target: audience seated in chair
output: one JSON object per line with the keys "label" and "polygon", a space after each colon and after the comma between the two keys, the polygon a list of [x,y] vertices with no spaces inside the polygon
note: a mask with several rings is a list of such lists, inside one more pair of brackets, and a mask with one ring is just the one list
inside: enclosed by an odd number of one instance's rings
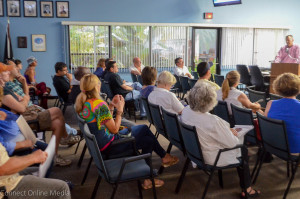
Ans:
{"label": "audience seated in chair", "polygon": [[[25,198],[53,199],[71,199],[71,194],[69,188],[66,182],[60,180],[54,179],[50,179],[37,177],[32,175],[26,175],[32,171],[32,169],[26,168],[34,164],[39,164],[45,162],[47,158],[47,153],[40,150],[35,151],[31,154],[24,156],[19,156],[9,157],[6,150],[0,142],[0,185],[5,186],[6,190],[5,194],[11,199],[16,199],[21,197],[20,193],[26,194],[21,196]],[[40,194],[35,195],[33,190],[38,190]],[[53,194],[54,192],[61,193],[61,195]],[[4,195],[0,192],[0,199]]]}
{"label": "audience seated in chair", "polygon": [[105,70],[105,66],[106,68],[105,64],[105,60],[106,59],[103,58],[99,59],[97,64],[96,71],[93,73],[100,79],[102,75]]}
{"label": "audience seated in chair", "polygon": [[[29,100],[29,96],[25,94],[20,86],[20,84],[16,83],[15,86],[11,86],[17,91],[9,90],[7,86],[3,86],[9,81],[10,76],[10,72],[2,72],[0,75],[0,87],[2,88],[4,87],[4,95],[2,101],[3,108],[10,110],[15,113],[22,114],[26,120],[38,120],[39,126],[39,130],[45,131],[46,130],[51,130],[56,137],[56,155],[59,143],[68,145],[72,145],[78,142],[80,138],[72,135],[67,134],[65,125],[64,118],[60,109],[55,107],[48,109],[43,109],[40,107],[31,104]],[[70,160],[63,159],[61,156],[57,155],[55,160],[57,165],[64,166],[71,164]],[[16,67],[14,65],[14,69],[11,72],[11,74],[18,74]],[[70,128],[70,132],[74,133],[74,130]],[[14,83],[15,82],[9,82]]]}
{"label": "audience seated in chair", "polygon": [[139,57],[135,57],[134,59],[133,57],[133,65],[129,67],[129,72],[134,75],[141,75],[142,72],[145,67],[141,62],[141,61]]}
{"label": "audience seated in chair", "polygon": [[238,84],[239,86],[240,80],[240,74],[236,71],[229,71],[231,72],[227,73],[226,77],[222,85],[222,88],[217,91],[217,100],[222,101],[226,101],[227,103],[229,114],[232,115],[231,107],[230,103],[240,107],[245,107],[253,110],[253,112],[254,112],[258,111],[262,113],[260,104],[256,102],[252,103],[245,94],[241,91],[237,89]]}
{"label": "audience seated in chair", "polygon": [[135,104],[136,110],[140,110],[140,116],[145,118],[146,114],[145,109],[140,98],[140,90],[142,89],[142,85],[140,83],[136,82],[128,86],[125,81],[126,80],[122,80],[118,73],[118,67],[115,61],[109,61],[107,64],[106,71],[107,71],[105,75],[104,80],[108,82],[114,95],[121,95],[124,97],[125,101],[130,100],[134,100]]}
{"label": "audience seated in chair", "polygon": [[179,57],[175,59],[175,65],[176,65],[174,69],[173,73],[179,77],[180,76],[184,76],[189,78],[194,79],[194,75],[193,77],[186,66],[184,66],[184,62],[182,58],[180,57]]}
{"label": "audience seated in chair", "polygon": [[[32,56],[27,59],[28,66],[24,74],[24,76],[28,85],[33,87],[36,91],[36,94],[41,97],[44,96],[45,96],[50,94],[51,90],[50,88],[46,86],[45,82],[43,82],[37,83],[36,78],[36,73],[35,69],[37,65],[37,59],[34,57]],[[40,106],[46,109],[47,107],[48,109],[47,102],[47,98],[41,98],[41,101]]]}
{"label": "audience seated in chair", "polygon": [[154,90],[157,76],[157,71],[154,67],[146,66],[143,70],[141,75],[143,83],[143,86],[141,92],[140,90],[141,97],[148,98],[149,94]]}
{"label": "audience seated in chair", "polygon": [[157,82],[157,87],[155,87],[148,97],[148,100],[150,103],[158,105],[162,107],[166,110],[172,113],[181,114],[182,111],[184,107],[180,101],[179,101],[174,93],[170,92],[171,87],[176,83],[176,79],[175,78],[171,73],[167,71],[163,71],[159,76]]}
{"label": "audience seated in chair", "polygon": [[63,100],[64,102],[68,102],[69,101],[68,98],[72,88],[71,84],[72,80],[73,79],[72,74],[68,73],[67,65],[65,63],[61,62],[57,62],[55,65],[55,71],[56,73],[54,77],[53,78],[53,84],[58,94]]}
{"label": "audience seated in chair", "polygon": [[[182,113],[181,118],[182,122],[192,126],[195,126],[197,131],[199,140],[205,163],[209,165],[213,165],[219,150],[225,148],[230,148],[234,147],[239,144],[239,140],[237,136],[237,132],[233,129],[230,129],[230,125],[226,122],[220,118],[214,115],[209,113],[217,104],[215,88],[208,82],[204,80],[200,80],[191,90],[188,97],[189,106],[185,107]],[[252,189],[251,185],[250,170],[249,172],[248,158],[246,157],[243,167],[237,168],[238,174],[240,178],[240,185],[242,189],[247,189],[247,196],[257,196],[261,192]],[[238,159],[241,155],[241,151],[238,149],[232,150],[222,154],[216,166],[225,166],[231,164],[239,163],[239,159]],[[242,193],[242,196],[245,196],[245,193]]]}
{"label": "audience seated in chair", "polygon": [[[115,95],[110,104],[108,106],[100,97],[99,92],[100,94],[101,83],[96,75],[88,74],[81,78],[80,84],[81,92],[76,100],[76,111],[88,124],[89,129],[96,137],[101,152],[106,154],[106,150],[113,140],[120,139],[122,134],[127,134],[129,131],[123,130],[119,132],[121,121],[121,116],[123,112],[125,102],[122,95]],[[141,149],[143,154],[152,152],[153,151],[159,155],[162,160],[162,165],[166,167],[176,164],[178,162],[178,158],[166,153],[150,130],[146,125],[140,125],[132,127],[131,135],[135,137],[137,149]],[[117,147],[115,147],[108,152],[111,154],[117,154],[126,150],[130,150],[131,146],[126,144],[124,144]],[[147,189],[151,188],[151,180],[145,180],[143,187]],[[155,183],[158,187],[163,185],[165,183],[160,180],[156,180]],[[112,114],[115,107],[117,109],[117,113],[115,119],[113,119]]]}
{"label": "audience seated in chair", "polygon": [[284,73],[276,78],[276,79],[273,83],[273,88],[277,94],[284,98],[277,100],[272,100],[268,102],[265,112],[265,116],[274,119],[282,120],[285,122],[289,144],[291,154],[292,153],[300,153],[300,141],[299,137],[300,131],[299,115],[300,111],[300,102],[295,98],[300,92],[300,79],[297,75],[290,73]]}
{"label": "audience seated in chair", "polygon": [[209,83],[214,87],[216,91],[220,89],[219,85],[218,85],[215,83],[211,81],[210,82],[211,75],[210,64],[206,62],[202,62],[197,65],[197,70],[199,77],[198,83],[201,80],[207,81]]}

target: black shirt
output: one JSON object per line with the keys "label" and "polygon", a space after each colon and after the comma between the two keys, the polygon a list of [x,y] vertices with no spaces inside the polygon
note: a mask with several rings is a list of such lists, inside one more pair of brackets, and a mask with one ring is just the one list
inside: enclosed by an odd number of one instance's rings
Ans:
{"label": "black shirt", "polygon": [[71,88],[71,93],[69,95],[69,101],[73,103],[74,104],[75,104],[77,96],[81,93],[80,86],[78,85],[73,85],[72,90]]}
{"label": "black shirt", "polygon": [[119,75],[115,73],[110,72],[106,72],[105,77],[104,75],[104,80],[108,82],[114,95],[118,94],[121,95],[125,98],[126,94],[130,92],[131,91],[126,90],[121,87],[122,84],[123,86],[123,81]]}
{"label": "black shirt", "polygon": [[65,101],[63,102],[67,102],[68,100],[68,95],[70,95],[66,92],[70,89],[70,83],[68,79],[64,76],[57,76],[55,75],[53,79],[53,84],[56,90],[58,95]]}

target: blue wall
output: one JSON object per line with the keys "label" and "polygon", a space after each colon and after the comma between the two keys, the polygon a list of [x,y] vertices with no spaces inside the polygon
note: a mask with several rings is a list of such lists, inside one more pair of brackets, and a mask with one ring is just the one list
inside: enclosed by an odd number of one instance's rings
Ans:
{"label": "blue wall", "polygon": [[[50,74],[54,74],[54,64],[58,61],[64,61],[63,48],[63,29],[60,22],[69,20],[74,21],[116,22],[133,22],[166,23],[203,23],[226,24],[275,25],[279,25],[292,26],[291,34],[294,34],[296,42],[300,42],[299,10],[300,4],[300,0],[242,0],[243,4],[239,5],[219,7],[213,7],[212,0],[130,0],[71,0],[70,3],[70,18],[36,18],[10,17],[11,27],[11,35],[14,52],[14,57],[21,59],[26,67],[26,58],[30,56],[35,56],[38,60],[37,75],[37,82],[46,81],[47,85],[52,86],[52,82]],[[46,34],[47,48],[47,52],[31,52],[31,34]],[[0,17],[0,60],[3,59],[7,17]],[[17,48],[17,36],[27,36],[28,49]],[[207,21],[203,20],[203,12],[213,12],[214,16],[213,20]],[[21,6],[21,14],[23,17],[23,6]],[[21,0],[21,5],[23,5],[23,0]]]}

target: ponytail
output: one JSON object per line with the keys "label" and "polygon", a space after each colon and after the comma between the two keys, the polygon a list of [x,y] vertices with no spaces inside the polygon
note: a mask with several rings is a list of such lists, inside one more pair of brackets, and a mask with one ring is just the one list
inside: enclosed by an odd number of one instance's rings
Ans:
{"label": "ponytail", "polygon": [[224,100],[228,97],[230,89],[229,82],[227,78],[223,81],[222,88],[222,99]]}
{"label": "ponytail", "polygon": [[77,113],[78,114],[82,112],[84,103],[85,103],[87,99],[87,95],[83,92],[82,92],[77,96],[75,104],[75,109]]}

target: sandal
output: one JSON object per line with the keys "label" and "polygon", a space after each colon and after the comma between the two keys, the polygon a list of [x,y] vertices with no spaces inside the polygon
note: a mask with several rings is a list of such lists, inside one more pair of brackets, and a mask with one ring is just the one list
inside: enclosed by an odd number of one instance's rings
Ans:
{"label": "sandal", "polygon": [[[155,186],[156,188],[161,187],[164,185],[164,181],[158,179],[154,179]],[[140,186],[142,186],[144,190],[151,189],[152,189],[152,182],[150,179],[150,183],[147,185],[144,184],[144,183]]]}
{"label": "sandal", "polygon": [[[252,189],[248,192],[246,192],[247,198],[255,198],[259,196],[260,194],[257,190],[250,188]],[[246,196],[241,196],[242,199],[246,198]],[[252,191],[253,191],[255,192],[251,194]]]}
{"label": "sandal", "polygon": [[65,138],[61,138],[60,143],[62,145],[68,145],[69,147],[72,146],[80,141],[81,137],[80,139],[80,136],[76,135],[69,135]]}
{"label": "sandal", "polygon": [[54,162],[55,160],[55,166],[59,166],[64,167],[64,166],[68,166],[73,162],[69,159],[65,159],[60,156],[61,155],[58,155],[56,156]]}
{"label": "sandal", "polygon": [[178,163],[179,161],[178,157],[172,156],[172,158],[169,162],[163,163],[162,162],[162,166],[166,168],[167,167],[169,167]]}

